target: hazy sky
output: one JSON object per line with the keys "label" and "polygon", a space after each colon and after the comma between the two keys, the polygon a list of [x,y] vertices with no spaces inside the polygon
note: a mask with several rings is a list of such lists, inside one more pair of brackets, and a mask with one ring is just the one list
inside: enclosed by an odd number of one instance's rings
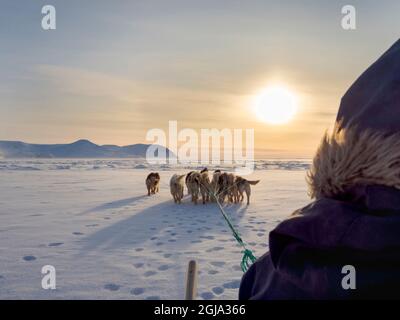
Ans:
{"label": "hazy sky", "polygon": [[[177,120],[179,128],[254,128],[256,153],[260,157],[311,157],[325,129],[332,126],[341,96],[352,82],[397,39],[400,28],[400,0],[388,0],[336,1],[332,0],[250,1],[219,0],[99,1],[50,0],[42,1],[2,0],[0,11],[0,140],[19,140],[36,143],[65,143],[84,138],[99,144],[117,144],[122,145],[144,142],[147,130],[154,128],[167,128],[168,120]],[[295,118],[285,125],[273,126],[260,122],[252,111],[251,106],[255,94],[268,85],[280,82],[289,88],[299,97],[299,109]],[[341,7],[347,4],[355,5],[357,12],[357,31],[344,31],[341,26]],[[46,4],[55,5],[57,12],[57,30],[45,31],[41,28],[41,7]]]}

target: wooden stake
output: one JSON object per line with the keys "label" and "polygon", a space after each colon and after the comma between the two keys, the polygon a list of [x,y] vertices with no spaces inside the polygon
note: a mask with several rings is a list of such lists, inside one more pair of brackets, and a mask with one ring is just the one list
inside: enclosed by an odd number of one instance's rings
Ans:
{"label": "wooden stake", "polygon": [[195,299],[197,295],[197,264],[195,260],[191,260],[188,264],[187,276],[186,283],[186,287],[185,300],[195,300]]}

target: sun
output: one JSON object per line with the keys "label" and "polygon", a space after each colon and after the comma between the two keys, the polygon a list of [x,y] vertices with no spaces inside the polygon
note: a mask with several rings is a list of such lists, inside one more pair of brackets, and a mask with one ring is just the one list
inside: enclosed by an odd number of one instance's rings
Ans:
{"label": "sun", "polygon": [[254,110],[256,115],[258,119],[269,124],[275,125],[284,124],[288,122],[293,118],[297,111],[297,100],[295,95],[291,91],[286,88],[282,86],[273,86],[265,88],[261,93],[259,93],[256,97],[254,105]]}

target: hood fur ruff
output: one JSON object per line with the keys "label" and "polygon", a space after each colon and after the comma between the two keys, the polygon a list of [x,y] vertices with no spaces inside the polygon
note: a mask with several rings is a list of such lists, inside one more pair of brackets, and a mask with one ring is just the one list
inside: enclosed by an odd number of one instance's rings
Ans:
{"label": "hood fur ruff", "polygon": [[340,125],[336,125],[332,134],[325,133],[321,143],[313,160],[313,164],[307,175],[307,181],[309,185],[309,193],[312,198],[318,199],[322,197],[332,198],[342,193],[348,188],[355,185],[383,185],[400,189],[400,133],[388,135],[382,132],[369,130],[357,131],[355,127],[348,129],[339,129]]}

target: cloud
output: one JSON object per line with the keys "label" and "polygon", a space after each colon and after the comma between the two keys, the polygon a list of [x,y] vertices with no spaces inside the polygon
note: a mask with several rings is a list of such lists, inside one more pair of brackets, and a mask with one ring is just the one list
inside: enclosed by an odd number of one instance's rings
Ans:
{"label": "cloud", "polygon": [[139,101],[137,93],[138,87],[133,81],[119,77],[109,75],[104,73],[77,68],[53,65],[39,65],[34,68],[43,81],[47,81],[63,93],[80,95],[98,98],[106,97],[125,102],[133,103]]}

